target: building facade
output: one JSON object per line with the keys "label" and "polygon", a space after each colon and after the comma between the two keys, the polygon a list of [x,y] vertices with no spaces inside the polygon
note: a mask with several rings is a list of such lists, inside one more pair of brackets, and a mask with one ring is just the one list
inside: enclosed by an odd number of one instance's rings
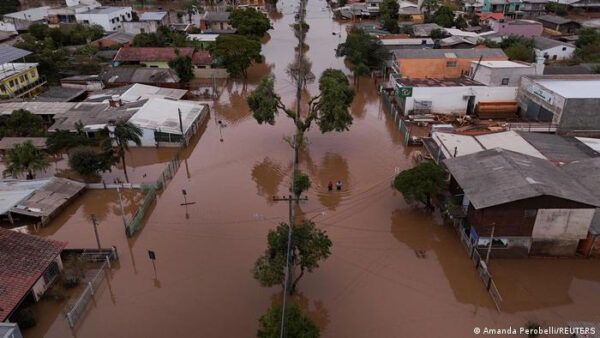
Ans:
{"label": "building facade", "polygon": [[132,20],[132,7],[99,7],[85,12],[75,14],[78,23],[96,25],[102,26],[105,31],[110,32],[120,30],[123,28],[123,22],[127,22]]}

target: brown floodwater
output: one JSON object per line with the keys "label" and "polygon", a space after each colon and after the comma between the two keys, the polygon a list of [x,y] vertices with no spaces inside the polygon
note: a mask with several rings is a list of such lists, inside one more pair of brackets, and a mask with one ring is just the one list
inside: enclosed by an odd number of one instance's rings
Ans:
{"label": "brown floodwater", "polygon": [[[296,42],[291,29],[296,2],[284,0],[278,5],[282,15],[272,15],[274,28],[262,49],[266,63],[252,67],[247,84],[233,80],[224,85],[206,127],[194,146],[187,150],[177,175],[160,195],[144,227],[131,239],[125,238],[115,191],[90,191],[67,209],[41,234],[69,242],[69,247],[92,247],[96,244],[88,216],[95,212],[100,218],[99,235],[104,246],[116,245],[120,254],[120,266],[111,272],[110,287],[100,290],[86,315],[74,330],[70,330],[62,313],[64,304],[46,300],[35,307],[41,321],[36,328],[24,331],[25,337],[251,337],[255,335],[260,315],[282,295],[279,287],[263,288],[251,277],[252,264],[265,248],[267,231],[286,219],[288,210],[286,202],[273,202],[271,197],[288,193],[292,163],[292,150],[282,139],[293,132],[293,123],[281,115],[274,126],[257,125],[244,99],[264,74],[275,73],[277,90],[287,104],[294,105],[295,86],[285,74],[285,67],[293,59]],[[451,226],[444,225],[440,215],[405,203],[401,195],[391,190],[390,183],[396,171],[412,166],[411,153],[420,149],[405,147],[392,117],[385,113],[372,79],[363,77],[351,110],[355,120],[349,132],[322,134],[315,128],[308,133],[310,144],[301,155],[301,168],[310,175],[313,184],[306,201],[295,207],[298,215],[313,219],[333,240],[332,256],[300,281],[295,299],[318,324],[324,337],[471,337],[474,327],[520,327],[531,319],[544,324],[563,324],[571,320],[594,320],[600,316],[600,274],[596,260],[560,260],[554,259],[492,260],[490,269],[505,300],[501,314],[497,311]],[[324,0],[308,0],[307,21],[310,26],[307,54],[317,78],[328,66],[349,72],[342,59],[334,57],[334,47],[346,37],[345,23],[334,22]],[[130,192],[126,202],[128,213],[133,213],[141,197]],[[344,185],[342,192],[327,192],[327,182],[340,179]],[[156,251],[156,277],[146,250]],[[187,189],[187,200],[196,203],[185,209],[181,189]],[[310,84],[306,92],[315,94],[317,83]]]}

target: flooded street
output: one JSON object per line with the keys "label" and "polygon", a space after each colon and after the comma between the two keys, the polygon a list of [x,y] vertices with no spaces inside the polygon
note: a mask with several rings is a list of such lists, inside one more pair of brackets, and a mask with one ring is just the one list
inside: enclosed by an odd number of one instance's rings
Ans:
{"label": "flooded street", "polygon": [[[125,236],[116,191],[88,191],[40,233],[45,236],[69,242],[71,248],[94,247],[95,240],[89,218],[95,212],[99,221],[99,235],[104,247],[117,246],[120,262],[111,272],[109,283],[94,296],[95,301],[74,330],[69,328],[62,312],[65,304],[47,300],[36,306],[36,313],[43,315],[35,328],[23,331],[26,337],[255,337],[259,318],[281,295],[281,287],[262,288],[250,272],[257,257],[265,251],[267,231],[288,218],[288,204],[271,200],[273,195],[288,194],[294,154],[283,138],[293,133],[293,123],[281,115],[274,126],[256,124],[244,98],[269,71],[276,76],[276,89],[288,105],[294,104],[295,86],[284,71],[292,59],[297,41],[291,29],[297,2],[286,0],[278,4],[282,15],[271,16],[274,28],[263,47],[264,63],[251,68],[247,85],[232,80],[223,88],[205,128],[185,152],[177,175],[158,196],[151,215],[141,230],[128,240]],[[505,301],[499,314],[452,227],[444,225],[440,215],[405,203],[400,193],[394,192],[389,184],[397,171],[412,167],[411,153],[419,148],[406,148],[392,117],[385,112],[372,79],[362,78],[351,109],[355,120],[349,132],[323,134],[315,127],[308,133],[309,147],[301,153],[301,169],[310,175],[313,184],[306,201],[297,205],[297,214],[314,219],[318,227],[326,230],[333,243],[332,254],[316,271],[302,277],[295,298],[320,327],[323,337],[471,337],[474,327],[520,327],[531,319],[544,324],[563,324],[571,320],[590,321],[600,317],[600,274],[597,260],[528,259],[491,261],[490,270]],[[350,74],[342,59],[335,57],[334,47],[345,39],[345,24],[334,22],[324,0],[307,1],[308,56],[317,79],[325,68],[339,68]],[[153,167],[169,160],[171,154],[134,154],[127,164],[153,169],[129,171],[130,179],[146,173],[151,182],[165,166]],[[142,197],[127,191],[125,198],[126,214],[133,214]],[[326,182],[340,180],[345,184],[342,192],[328,192]],[[146,250],[156,251],[156,277]],[[182,188],[187,190],[187,200],[196,204],[183,208]],[[317,82],[308,85],[307,91],[314,94],[317,90]]]}

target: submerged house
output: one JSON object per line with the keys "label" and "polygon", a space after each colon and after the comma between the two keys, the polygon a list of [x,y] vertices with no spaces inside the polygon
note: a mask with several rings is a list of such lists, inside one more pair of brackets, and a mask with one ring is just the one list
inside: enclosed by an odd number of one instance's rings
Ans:
{"label": "submerged house", "polygon": [[471,242],[481,250],[487,249],[493,234],[492,254],[497,257],[536,255],[571,256],[575,254],[580,241],[587,237],[596,209],[600,204],[600,200],[596,197],[583,185],[561,168],[554,165],[548,160],[499,148],[495,148],[449,159],[443,161],[451,176],[450,191],[459,201]]}
{"label": "submerged house", "polygon": [[195,69],[210,69],[213,63],[213,59],[208,51],[202,50],[197,51],[189,47],[178,48],[168,47],[129,47],[119,49],[119,50],[113,61],[114,66],[119,66],[124,64],[133,65],[142,65],[151,68],[156,68],[169,69],[168,62],[180,55],[191,57],[193,65]]}
{"label": "submerged house", "polygon": [[[67,243],[43,238],[5,229],[0,228],[0,275],[0,323],[8,320],[16,311],[22,302],[29,298],[38,301],[45,292],[58,278],[63,266],[60,255]],[[4,337],[13,337],[9,335]]]}

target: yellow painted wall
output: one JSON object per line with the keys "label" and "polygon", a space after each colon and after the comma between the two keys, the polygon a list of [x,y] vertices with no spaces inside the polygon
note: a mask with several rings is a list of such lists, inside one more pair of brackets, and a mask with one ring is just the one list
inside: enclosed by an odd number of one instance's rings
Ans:
{"label": "yellow painted wall", "polygon": [[34,67],[7,78],[0,81],[0,95],[10,95],[16,91],[24,87],[29,83],[32,83],[39,79],[39,74],[36,67]]}

